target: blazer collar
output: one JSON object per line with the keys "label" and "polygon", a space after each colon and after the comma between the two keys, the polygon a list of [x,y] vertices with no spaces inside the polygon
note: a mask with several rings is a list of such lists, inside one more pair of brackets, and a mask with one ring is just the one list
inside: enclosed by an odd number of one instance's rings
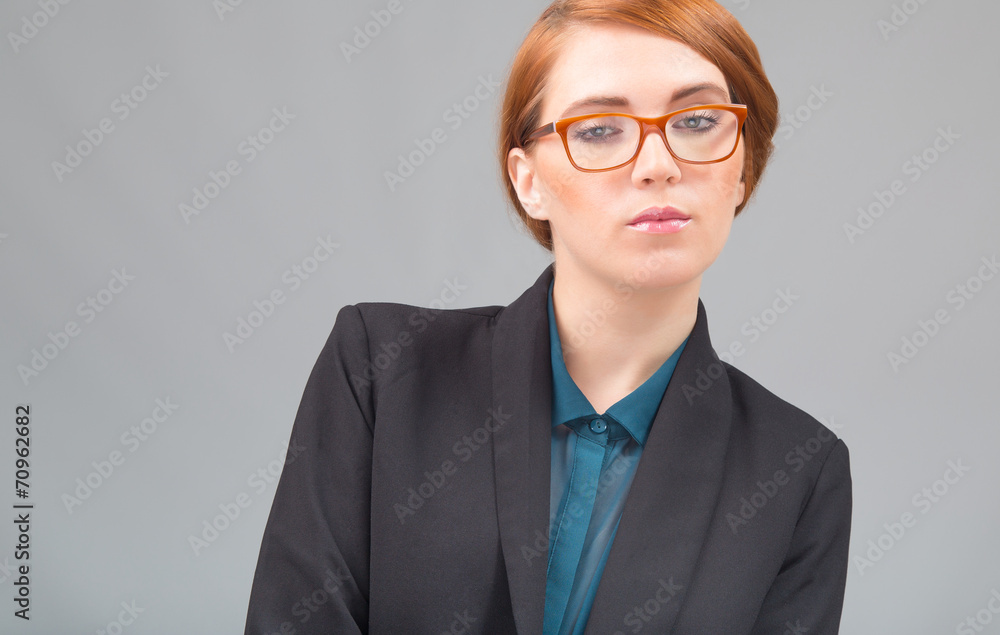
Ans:
{"label": "blazer collar", "polygon": [[[646,626],[652,632],[669,632],[690,584],[721,486],[730,429],[731,397],[727,374],[711,345],[704,306],[699,298],[697,318],[657,410],[620,521],[589,618],[586,634],[621,631],[630,608],[655,596],[663,584],[669,585],[674,594]],[[493,406],[511,413],[508,423],[494,433],[493,453],[500,537],[517,631],[522,634],[536,634],[542,631],[548,543],[552,394],[552,372],[547,308],[548,290],[554,275],[554,264],[549,264],[531,287],[495,316],[492,356]]]}

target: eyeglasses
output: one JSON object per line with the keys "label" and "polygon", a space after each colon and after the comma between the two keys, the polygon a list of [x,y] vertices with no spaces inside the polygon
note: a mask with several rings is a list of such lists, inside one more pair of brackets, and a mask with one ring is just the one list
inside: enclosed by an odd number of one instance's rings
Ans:
{"label": "eyeglasses", "polygon": [[738,145],[742,127],[747,117],[747,106],[738,104],[709,104],[686,108],[655,118],[646,118],[620,113],[605,113],[584,115],[559,120],[536,129],[526,137],[525,143],[555,132],[561,136],[569,160],[576,169],[586,172],[600,172],[620,168],[635,160],[648,133],[658,131],[671,155],[679,161],[695,164],[706,164],[724,161],[734,154]]}

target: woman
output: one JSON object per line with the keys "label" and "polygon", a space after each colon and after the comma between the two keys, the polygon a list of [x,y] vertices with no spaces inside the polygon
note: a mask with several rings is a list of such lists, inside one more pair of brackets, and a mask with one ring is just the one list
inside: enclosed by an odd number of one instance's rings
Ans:
{"label": "woman", "polygon": [[508,193],[521,220],[555,260],[512,305],[440,311],[386,302],[344,306],[309,380],[292,430],[292,441],[305,449],[284,467],[262,542],[245,633],[760,633],[838,633],[846,577],[851,511],[851,482],[847,447],[829,429],[715,356],[699,286],[762,175],[777,125],[777,103],[753,43],[729,12],[711,0],[561,0],[550,5],[525,40],[510,71],[501,120],[500,159]]}

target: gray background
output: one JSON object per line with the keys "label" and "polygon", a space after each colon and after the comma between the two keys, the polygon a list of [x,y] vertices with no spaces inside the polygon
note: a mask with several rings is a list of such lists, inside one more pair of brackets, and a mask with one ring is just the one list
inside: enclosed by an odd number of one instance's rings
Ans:
{"label": "gray background", "polygon": [[[256,557],[275,485],[252,477],[279,464],[306,379],[342,305],[379,300],[453,308],[510,303],[535,280],[550,258],[517,227],[506,210],[493,158],[498,92],[475,104],[479,78],[499,80],[545,2],[402,2],[403,10],[350,62],[340,50],[388,1],[342,3],[245,1],[221,16],[210,1],[68,3],[19,45],[11,41],[41,9],[39,3],[19,0],[0,5],[0,128],[0,285],[3,307],[0,395],[4,511],[0,533],[0,631],[31,633],[95,632],[117,619],[124,601],[144,610],[125,633],[241,633]],[[780,147],[755,199],[735,225],[724,253],[705,277],[702,294],[719,354],[738,341],[746,347],[732,362],[779,395],[835,427],[851,449],[855,501],[850,574],[843,619],[843,633],[949,633],[979,610],[984,632],[1000,633],[1000,617],[985,609],[1000,580],[997,368],[1000,280],[981,281],[963,307],[947,300],[999,251],[996,181],[999,4],[983,0],[940,2],[741,0],[726,3],[755,39],[781,103]],[[13,588],[13,418],[18,402],[32,407],[31,622],[14,619]],[[447,138],[411,177],[390,192],[384,176],[439,127]],[[244,343],[230,350],[222,338],[276,288],[286,299]],[[189,223],[178,209],[232,160],[241,172]],[[72,172],[58,178],[52,166],[107,116],[115,127]],[[81,329],[38,375],[23,381],[18,370],[72,319]],[[941,309],[948,319],[911,361],[894,369],[887,358]],[[853,243],[843,229],[898,180],[904,193]],[[243,492],[250,504],[197,555],[189,540]],[[295,291],[282,277],[327,237],[340,246]],[[125,458],[71,514],[63,499],[116,450]],[[275,107],[295,116],[251,162],[238,147],[268,123]],[[115,269],[135,278],[88,322],[76,307],[106,287]],[[149,66],[167,74],[123,120],[114,100],[140,86]],[[915,181],[906,164],[950,127],[956,138]],[[800,298],[756,339],[744,325],[765,313],[785,288]],[[928,508],[921,492],[943,477],[950,460],[972,467]],[[178,408],[138,445],[127,434],[153,413],[158,398]],[[447,110],[467,97],[478,108],[455,128]],[[885,529],[909,511],[916,521],[897,541]],[[868,568],[858,563],[878,538],[890,548]],[[440,303],[448,279],[467,287],[456,301]],[[896,5],[900,27],[884,34],[877,23],[891,20]]]}

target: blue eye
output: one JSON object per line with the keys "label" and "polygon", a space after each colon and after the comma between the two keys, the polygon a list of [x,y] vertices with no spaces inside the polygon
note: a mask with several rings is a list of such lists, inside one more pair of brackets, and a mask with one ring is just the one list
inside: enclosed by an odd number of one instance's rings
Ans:
{"label": "blue eye", "polygon": [[597,141],[606,141],[611,137],[621,132],[621,131],[605,124],[593,124],[579,129],[574,132],[574,137],[578,140],[586,142]]}
{"label": "blue eye", "polygon": [[675,122],[673,128],[685,132],[707,132],[712,130],[719,124],[719,116],[708,111],[703,113],[690,113],[686,114]]}

